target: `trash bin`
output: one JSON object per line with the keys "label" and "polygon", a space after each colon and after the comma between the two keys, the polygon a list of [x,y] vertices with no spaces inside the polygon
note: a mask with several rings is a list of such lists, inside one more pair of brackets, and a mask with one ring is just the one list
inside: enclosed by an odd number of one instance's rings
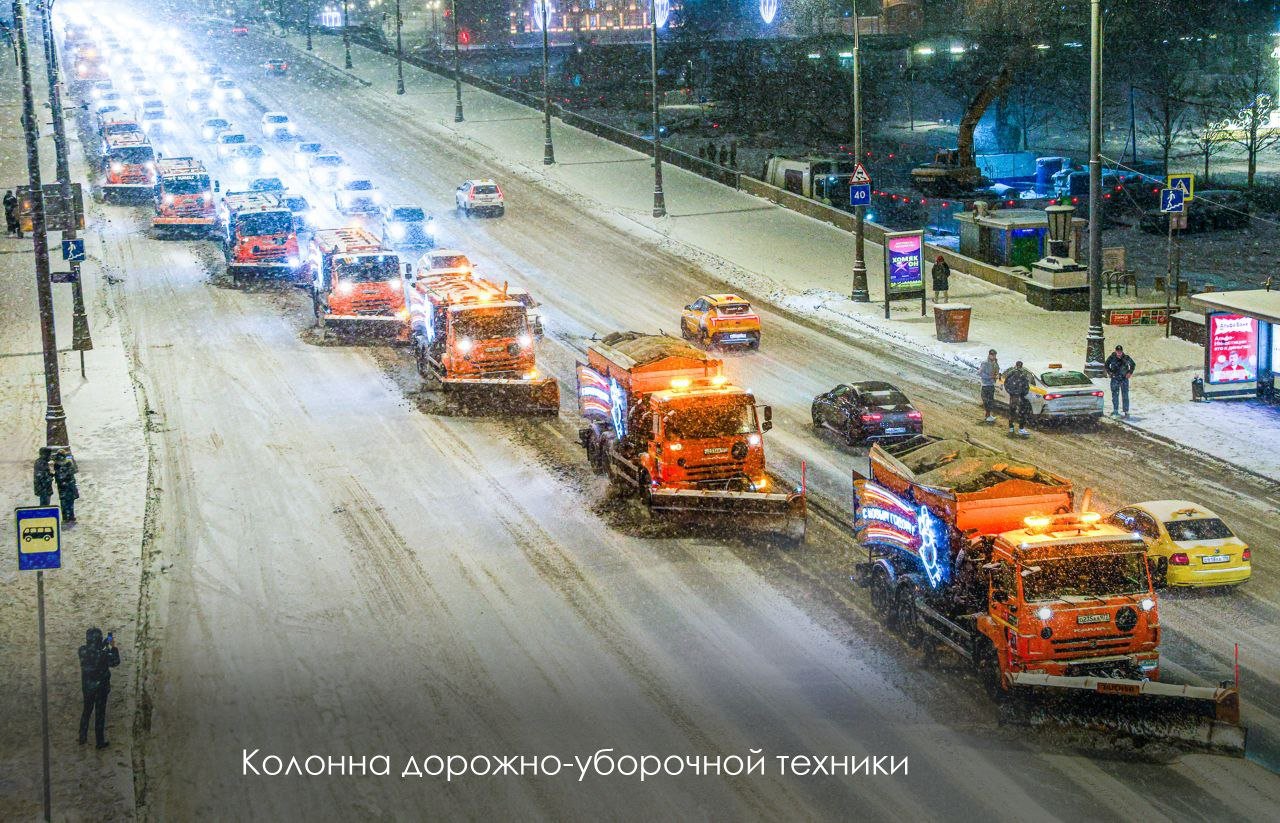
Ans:
{"label": "trash bin", "polygon": [[967,342],[971,316],[971,306],[959,304],[934,304],[934,312],[936,337],[939,341],[956,343]]}

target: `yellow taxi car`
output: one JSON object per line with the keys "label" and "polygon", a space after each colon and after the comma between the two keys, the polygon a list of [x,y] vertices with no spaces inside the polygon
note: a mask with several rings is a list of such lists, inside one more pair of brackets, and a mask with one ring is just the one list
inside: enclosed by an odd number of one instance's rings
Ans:
{"label": "yellow taxi car", "polygon": [[682,336],[688,339],[698,340],[708,347],[744,346],[754,350],[759,348],[761,337],[760,319],[746,300],[734,294],[714,294],[702,296],[684,308],[680,322]]}
{"label": "yellow taxi car", "polygon": [[1107,521],[1138,533],[1147,544],[1153,577],[1157,586],[1217,586],[1238,584],[1248,579],[1251,573],[1251,551],[1215,513],[1195,503],[1179,500],[1161,500],[1133,504],[1120,509],[1109,517]]}

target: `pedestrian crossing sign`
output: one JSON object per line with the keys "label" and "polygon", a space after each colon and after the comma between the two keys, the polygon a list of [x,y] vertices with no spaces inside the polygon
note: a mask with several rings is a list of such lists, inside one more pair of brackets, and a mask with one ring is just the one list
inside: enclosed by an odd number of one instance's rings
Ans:
{"label": "pedestrian crossing sign", "polygon": [[61,567],[60,546],[60,508],[55,506],[19,507],[15,509],[16,533],[20,571],[54,569]]}
{"label": "pedestrian crossing sign", "polygon": [[1181,191],[1183,202],[1191,202],[1194,198],[1194,174],[1186,173],[1188,174],[1173,174],[1168,176],[1167,181],[1167,188]]}

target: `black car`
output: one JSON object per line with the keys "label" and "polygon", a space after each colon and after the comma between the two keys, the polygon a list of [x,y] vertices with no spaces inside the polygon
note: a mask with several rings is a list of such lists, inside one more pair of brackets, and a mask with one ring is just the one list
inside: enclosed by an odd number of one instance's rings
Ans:
{"label": "black car", "polygon": [[896,387],[886,382],[868,381],[849,384],[841,384],[814,399],[811,411],[813,423],[817,428],[828,428],[844,436],[850,446],[877,440],[905,439],[923,433],[922,415]]}
{"label": "black car", "polygon": [[274,58],[266,61],[265,68],[268,75],[281,76],[286,75],[288,70],[288,61],[278,58]]}

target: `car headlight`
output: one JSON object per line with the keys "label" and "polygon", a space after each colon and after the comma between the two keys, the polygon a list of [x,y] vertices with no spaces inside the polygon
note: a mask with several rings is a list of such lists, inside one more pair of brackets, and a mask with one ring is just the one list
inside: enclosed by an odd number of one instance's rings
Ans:
{"label": "car headlight", "polygon": [[457,347],[459,352],[464,355],[469,354],[474,346],[473,342],[467,338],[462,338],[457,341]]}
{"label": "car headlight", "polygon": [[260,162],[260,168],[265,171],[275,171],[276,167],[275,161],[271,158],[263,158]]}
{"label": "car headlight", "polygon": [[531,335],[527,333],[517,336],[517,341],[520,346],[524,348],[530,348],[533,344],[533,339]]}
{"label": "car headlight", "polygon": [[1143,598],[1140,602],[1141,609],[1145,612],[1149,612],[1156,606],[1154,599],[1150,598]]}
{"label": "car headlight", "polygon": [[405,234],[405,229],[403,225],[397,223],[393,223],[388,228],[388,234],[394,239],[398,240],[403,238]]}
{"label": "car headlight", "polygon": [[371,199],[376,203],[381,203],[383,199],[381,192],[375,191],[371,193]]}
{"label": "car headlight", "polygon": [[434,237],[437,232],[437,228],[434,222],[428,222],[426,228],[428,234]]}
{"label": "car headlight", "polygon": [[352,293],[354,289],[354,285],[351,281],[341,280],[335,285],[335,292],[340,295],[348,295]]}
{"label": "car headlight", "polygon": [[202,131],[202,135],[205,140],[210,140],[213,136],[213,130],[210,128],[204,128]]}
{"label": "car headlight", "polygon": [[198,110],[199,104],[194,100],[189,100],[187,104],[188,111],[194,112]]}
{"label": "car headlight", "polygon": [[233,93],[234,98],[240,100],[244,99],[244,92],[238,89],[235,89]]}
{"label": "car headlight", "polygon": [[1052,610],[1046,606],[1042,606],[1037,610],[1036,615],[1039,620],[1047,622],[1052,618]]}

